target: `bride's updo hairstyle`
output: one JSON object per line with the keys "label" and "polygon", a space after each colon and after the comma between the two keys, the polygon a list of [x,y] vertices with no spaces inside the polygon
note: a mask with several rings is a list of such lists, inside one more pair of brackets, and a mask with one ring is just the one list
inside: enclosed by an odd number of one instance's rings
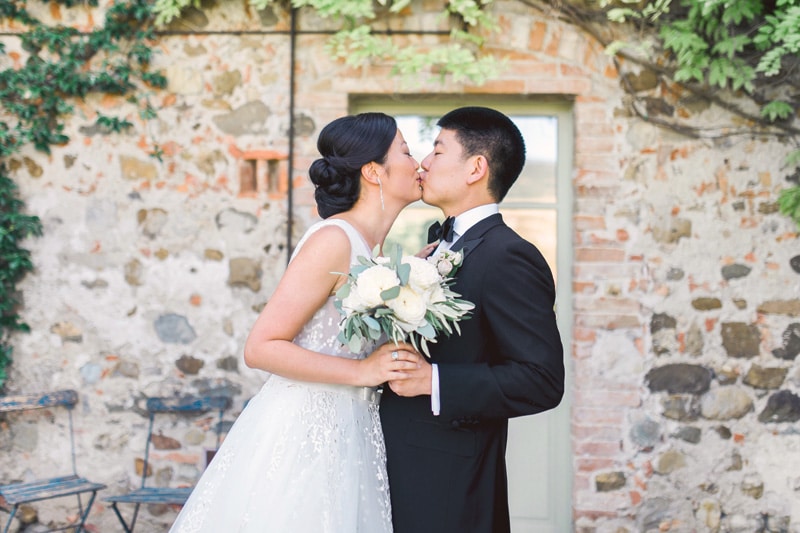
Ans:
{"label": "bride's updo hairstyle", "polygon": [[317,142],[317,147],[322,157],[313,162],[309,170],[309,176],[315,187],[315,198],[319,215],[324,218],[346,211],[353,207],[360,195],[361,171],[362,166],[371,162],[384,164],[390,147],[397,133],[397,125],[394,118],[382,113],[368,112],[336,119],[322,129]]}

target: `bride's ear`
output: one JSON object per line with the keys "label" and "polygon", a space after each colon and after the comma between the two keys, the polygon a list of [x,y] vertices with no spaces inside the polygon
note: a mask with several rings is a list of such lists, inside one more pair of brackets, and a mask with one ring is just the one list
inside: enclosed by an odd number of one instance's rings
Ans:
{"label": "bride's ear", "polygon": [[376,185],[380,185],[380,178],[382,169],[378,164],[374,162],[370,162],[362,166],[361,170],[361,174],[364,179],[369,182]]}

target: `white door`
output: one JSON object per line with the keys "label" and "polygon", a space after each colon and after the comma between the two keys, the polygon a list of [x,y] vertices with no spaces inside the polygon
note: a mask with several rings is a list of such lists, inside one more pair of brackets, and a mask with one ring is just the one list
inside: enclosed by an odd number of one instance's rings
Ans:
{"label": "white door", "polygon": [[[570,361],[571,289],[569,275],[571,268],[571,214],[572,116],[569,106],[564,103],[543,103],[527,99],[504,100],[497,97],[458,98],[446,101],[441,97],[435,101],[396,95],[391,99],[377,97],[353,102],[351,112],[381,111],[394,116],[415,158],[420,161],[431,151],[438,129],[435,125],[436,119],[450,109],[464,105],[481,105],[495,108],[508,114],[520,129],[526,141],[527,161],[523,172],[501,205],[501,211],[507,224],[540,249],[553,270],[557,285],[557,316],[564,346],[567,371],[566,395],[560,406],[551,412],[510,420],[507,455],[512,533],[560,533],[571,530],[571,452],[569,426],[570,402]],[[442,216],[437,209],[418,202],[402,212],[387,240],[401,243],[405,251],[418,250],[424,245],[424,228]]]}

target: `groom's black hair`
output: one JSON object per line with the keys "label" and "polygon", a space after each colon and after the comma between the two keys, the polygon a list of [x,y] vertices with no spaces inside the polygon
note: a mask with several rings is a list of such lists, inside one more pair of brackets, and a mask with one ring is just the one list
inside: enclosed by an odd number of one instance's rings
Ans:
{"label": "groom's black hair", "polygon": [[470,106],[456,109],[442,116],[437,123],[440,128],[454,131],[457,139],[463,148],[465,157],[480,155],[486,157],[489,167],[489,192],[497,202],[501,202],[521,172],[525,162],[525,146],[523,137],[516,125],[504,114],[490,108]]}

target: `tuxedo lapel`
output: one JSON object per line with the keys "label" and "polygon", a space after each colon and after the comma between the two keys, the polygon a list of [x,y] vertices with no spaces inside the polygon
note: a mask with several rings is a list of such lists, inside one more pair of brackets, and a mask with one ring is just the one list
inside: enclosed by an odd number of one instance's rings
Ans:
{"label": "tuxedo lapel", "polygon": [[490,216],[482,220],[473,226],[450,247],[451,251],[462,251],[465,261],[467,256],[479,246],[483,240],[483,235],[490,229],[495,226],[503,223],[502,217],[499,213]]}

